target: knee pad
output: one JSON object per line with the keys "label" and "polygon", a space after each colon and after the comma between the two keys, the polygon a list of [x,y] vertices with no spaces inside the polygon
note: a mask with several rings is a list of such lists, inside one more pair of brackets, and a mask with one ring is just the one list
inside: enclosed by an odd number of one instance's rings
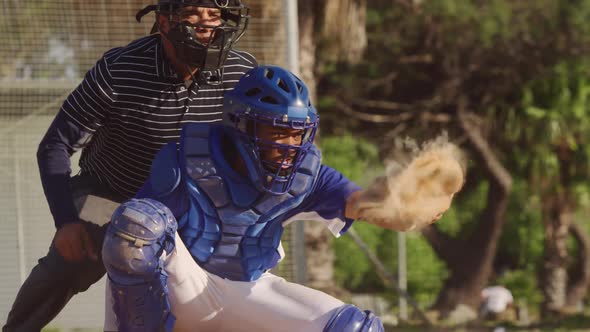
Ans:
{"label": "knee pad", "polygon": [[330,319],[323,331],[324,332],[384,332],[384,328],[380,319],[368,310],[362,311],[356,307],[350,304],[347,304],[337,309]]}
{"label": "knee pad", "polygon": [[117,320],[117,324],[120,332],[129,331],[171,331],[175,317],[170,313],[170,304],[167,297],[168,291],[166,285],[167,277],[163,268],[163,252],[170,253],[174,248],[174,238],[176,230],[176,221],[170,210],[162,203],[149,199],[134,199],[124,203],[114,212],[103,243],[102,256],[111,284],[112,293],[114,301],[113,307]]}
{"label": "knee pad", "polygon": [[169,254],[174,248],[174,238],[176,230],[176,221],[170,210],[160,202],[149,199],[133,199],[122,204],[116,209],[111,218],[111,222],[107,230],[104,241],[102,251],[103,262],[109,274],[120,275],[129,275],[130,279],[136,276],[147,277],[159,275],[161,269],[160,258],[165,250]]}

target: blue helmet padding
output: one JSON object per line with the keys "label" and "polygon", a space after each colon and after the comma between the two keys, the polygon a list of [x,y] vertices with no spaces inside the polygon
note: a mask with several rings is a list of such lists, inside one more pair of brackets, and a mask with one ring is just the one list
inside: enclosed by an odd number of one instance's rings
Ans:
{"label": "blue helmet padding", "polygon": [[384,328],[380,319],[369,310],[362,311],[354,305],[347,304],[337,309],[330,319],[323,331],[324,332],[384,332]]}
{"label": "blue helmet padding", "polygon": [[[319,119],[316,109],[312,105],[308,88],[297,76],[285,69],[277,66],[259,66],[250,70],[243,76],[235,87],[224,96],[224,109],[230,114],[238,110],[245,110],[250,108],[250,113],[262,117],[281,119],[287,114],[289,120],[307,121],[308,116],[310,122],[314,123]],[[232,120],[226,117],[226,124],[233,125]]]}

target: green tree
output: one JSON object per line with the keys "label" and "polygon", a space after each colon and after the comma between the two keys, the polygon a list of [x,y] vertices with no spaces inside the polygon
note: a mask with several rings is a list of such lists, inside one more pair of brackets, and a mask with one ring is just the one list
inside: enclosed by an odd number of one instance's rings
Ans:
{"label": "green tree", "polygon": [[[339,170],[350,179],[362,185],[367,185],[381,170],[378,153],[376,146],[364,140],[349,134],[341,136],[323,136],[321,143],[324,163]],[[438,292],[442,285],[441,276],[445,276],[447,272],[443,264],[437,259],[435,254],[425,240],[414,233],[407,239],[408,269],[408,291],[420,303],[432,303],[434,294]],[[336,253],[335,268],[335,279],[338,284],[352,291],[365,292],[391,293],[391,290],[386,289],[371,263],[349,237],[345,236],[333,242],[333,246]],[[382,229],[365,223],[361,221],[356,222],[353,226],[369,247],[384,263],[390,272],[395,272],[397,268],[397,233]],[[446,214],[444,225],[457,224],[457,216],[455,210]]]}
{"label": "green tree", "polygon": [[[434,306],[445,314],[461,302],[477,309],[480,290],[488,283],[494,272],[494,259],[504,224],[509,217],[509,203],[515,177],[525,176],[514,168],[519,161],[515,161],[513,151],[528,148],[520,142],[508,139],[505,127],[511,125],[515,110],[522,105],[526,86],[541,79],[559,63],[587,53],[590,4],[586,1],[543,0],[531,2],[501,0],[487,1],[396,1],[376,0],[368,4],[367,27],[369,42],[365,59],[355,67],[336,62],[324,64],[324,79],[319,83],[324,131],[338,132],[344,126],[380,144],[380,150],[385,157],[395,136],[406,135],[424,139],[432,136],[444,128],[467,150],[472,160],[465,188],[457,198],[456,207],[469,209],[469,215],[459,223],[462,227],[455,234],[444,231],[444,220],[437,226],[424,229],[423,233],[439,258],[445,262],[449,274]],[[468,201],[460,198],[484,191],[479,206],[463,206]],[[513,124],[524,130],[533,130],[525,120]]]}
{"label": "green tree", "polygon": [[[366,185],[375,175],[378,168],[378,151],[374,145],[349,134],[341,136],[324,136],[321,141],[322,157],[325,164],[338,170],[350,179],[361,185]],[[379,284],[379,279],[373,274],[374,269],[362,252],[358,249],[353,241],[346,236],[333,242],[334,251],[337,253],[335,261],[335,279],[338,284],[352,290],[361,290],[363,286],[374,291]],[[382,230],[357,221],[353,226],[368,244],[372,250],[376,250],[379,243],[379,238]]]}
{"label": "green tree", "polygon": [[[571,292],[568,300],[568,268],[570,257],[567,246],[567,240],[571,232],[582,245],[584,232],[576,232],[572,225],[575,212],[584,196],[588,195],[589,187],[587,181],[590,175],[588,160],[590,151],[586,143],[590,137],[590,80],[587,75],[590,67],[586,61],[573,61],[560,63],[544,77],[530,83],[524,90],[522,105],[513,111],[511,125],[507,127],[507,137],[512,141],[528,148],[518,151],[518,158],[525,159],[520,168],[515,168],[515,172],[519,171],[529,178],[529,193],[539,197],[545,236],[544,241],[544,257],[542,271],[542,282],[544,297],[543,308],[545,312],[560,311],[568,304],[572,305],[584,296],[590,282],[590,276],[583,274],[576,292]],[[589,257],[590,253],[586,252],[584,256]],[[590,262],[582,261],[587,266]],[[582,268],[581,273],[589,268]],[[569,287],[575,287],[572,282]]]}

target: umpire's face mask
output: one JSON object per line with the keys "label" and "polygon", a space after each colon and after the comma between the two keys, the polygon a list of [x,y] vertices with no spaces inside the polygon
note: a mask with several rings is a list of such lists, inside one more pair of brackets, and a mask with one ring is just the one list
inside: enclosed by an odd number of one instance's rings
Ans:
{"label": "umpire's face mask", "polygon": [[[186,6],[174,8],[163,6],[156,9],[159,14],[168,18],[168,29],[159,28],[162,35],[173,45],[178,61],[193,69],[198,68],[210,84],[222,83],[222,68],[234,43],[238,41],[245,31],[249,18],[248,13],[249,9],[240,3],[236,6],[231,7],[231,1],[225,6]],[[144,14],[145,10],[139,14]]]}
{"label": "umpire's face mask", "polygon": [[193,68],[199,68],[205,71],[212,71],[216,70],[222,66],[235,39],[236,29],[221,20],[221,11],[215,8],[195,7],[184,7],[176,12],[175,14],[169,15],[169,31],[161,31],[165,38],[169,40],[175,49],[178,60]]}

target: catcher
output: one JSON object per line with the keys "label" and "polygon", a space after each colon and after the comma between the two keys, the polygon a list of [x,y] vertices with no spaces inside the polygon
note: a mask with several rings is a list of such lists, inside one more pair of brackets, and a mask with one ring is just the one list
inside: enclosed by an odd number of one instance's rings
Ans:
{"label": "catcher", "polygon": [[[391,190],[388,184],[365,191],[334,169],[321,164],[320,151],[312,144],[320,121],[304,83],[291,73],[279,67],[261,66],[250,70],[224,98],[224,123],[219,125],[190,124],[184,127],[179,145],[172,143],[161,149],[152,164],[151,174],[135,199],[123,203],[114,213],[104,242],[102,254],[109,278],[113,314],[107,312],[105,331],[319,331],[330,332],[353,331],[383,331],[381,320],[368,310],[364,311],[324,293],[287,281],[268,272],[284,255],[280,242],[284,227],[291,221],[310,219],[323,221],[335,236],[342,235],[357,218],[393,230],[409,229],[416,225],[406,219],[405,203],[437,204],[420,215],[412,214],[419,222],[432,223],[449,207],[452,196],[462,185],[463,171],[458,163],[437,155],[425,158],[407,167],[417,178],[403,180],[403,171],[392,176],[393,182],[405,180],[404,186],[413,185],[402,192]],[[397,202],[395,214],[381,213],[389,201]]]}

